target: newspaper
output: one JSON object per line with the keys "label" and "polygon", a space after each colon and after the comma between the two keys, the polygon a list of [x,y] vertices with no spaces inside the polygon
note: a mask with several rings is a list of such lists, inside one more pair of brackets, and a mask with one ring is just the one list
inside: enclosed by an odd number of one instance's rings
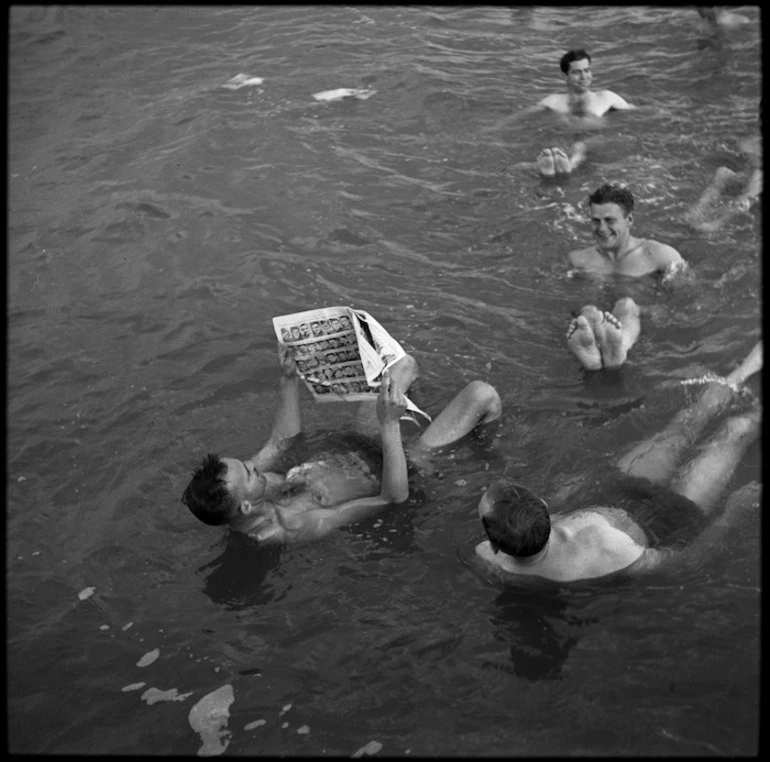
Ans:
{"label": "newspaper", "polygon": [[[377,399],[383,371],[391,367],[406,354],[398,342],[367,312],[347,307],[335,306],[273,317],[273,325],[278,341],[286,346],[293,354],[299,373],[315,400],[320,402],[335,401],[361,401]],[[423,415],[429,422],[431,417],[407,398],[407,410]]]}

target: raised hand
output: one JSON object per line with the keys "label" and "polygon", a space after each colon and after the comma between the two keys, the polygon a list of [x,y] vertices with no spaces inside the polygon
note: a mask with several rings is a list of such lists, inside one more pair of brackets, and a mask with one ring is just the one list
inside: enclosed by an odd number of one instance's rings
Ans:
{"label": "raised hand", "polygon": [[292,351],[285,345],[279,342],[278,343],[278,361],[284,377],[288,379],[295,378],[298,372],[296,363],[294,359]]}
{"label": "raised hand", "polygon": [[381,385],[376,407],[378,420],[381,424],[391,421],[398,421],[406,410],[407,401],[398,384],[394,382],[387,370],[382,376]]}

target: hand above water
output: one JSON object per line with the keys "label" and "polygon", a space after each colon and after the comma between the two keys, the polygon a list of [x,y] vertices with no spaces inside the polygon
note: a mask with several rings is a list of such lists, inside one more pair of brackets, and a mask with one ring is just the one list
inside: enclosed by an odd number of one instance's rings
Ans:
{"label": "hand above water", "polygon": [[298,369],[292,351],[285,345],[279,342],[278,345],[278,361],[284,378],[289,379],[297,377]]}
{"label": "hand above water", "polygon": [[380,391],[377,401],[376,409],[379,422],[383,424],[389,421],[398,421],[407,409],[407,399],[396,382],[391,378],[390,373],[386,371],[382,376]]}

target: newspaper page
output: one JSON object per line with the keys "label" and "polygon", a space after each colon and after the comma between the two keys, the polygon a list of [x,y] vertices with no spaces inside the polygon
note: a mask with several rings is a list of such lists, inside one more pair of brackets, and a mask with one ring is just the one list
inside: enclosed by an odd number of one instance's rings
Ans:
{"label": "newspaper page", "polygon": [[[335,306],[273,317],[273,325],[278,340],[292,351],[299,373],[315,400],[320,402],[335,401],[361,401],[377,399],[382,373],[407,354],[397,341],[367,312],[347,307]],[[430,421],[431,417],[407,398],[407,409],[420,414]]]}

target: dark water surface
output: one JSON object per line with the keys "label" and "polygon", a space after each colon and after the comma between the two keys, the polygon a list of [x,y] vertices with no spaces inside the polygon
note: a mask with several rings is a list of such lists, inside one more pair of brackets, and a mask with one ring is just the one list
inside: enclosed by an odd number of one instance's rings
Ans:
{"label": "dark water surface", "polygon": [[[10,16],[7,527],[8,746],[23,753],[197,754],[203,742],[187,718],[196,701],[227,684],[234,691],[222,743],[225,754],[352,754],[370,741],[382,743],[382,755],[747,754],[757,751],[759,698],[759,519],[748,516],[698,570],[641,582],[532,593],[497,589],[474,575],[463,561],[481,534],[474,506],[490,480],[503,473],[549,495],[566,472],[597,481],[628,442],[661,426],[695,392],[679,380],[731,369],[759,338],[761,232],[756,210],[711,235],[696,234],[681,221],[719,164],[741,165],[736,140],[754,132],[761,89],[759,9],[740,8],[754,23],[712,35],[698,28],[692,7],[72,7],[13,7]],[[178,502],[192,467],[207,450],[248,457],[268,436],[278,375],[270,317],[277,314],[336,303],[369,310],[421,363],[420,402],[435,412],[466,381],[479,376],[498,387],[506,410],[492,453],[464,445],[443,456],[443,477],[426,479],[421,499],[315,545],[270,554],[200,523]],[[567,277],[563,256],[590,236],[582,202],[605,179],[628,183],[638,199],[635,232],[673,244],[694,267],[697,286],[676,290],[641,285],[640,300],[652,308],[627,366],[618,375],[583,374],[563,344],[569,313],[590,299],[610,302],[614,290]],[[606,136],[605,149],[561,186],[514,166],[580,134],[547,114],[503,130],[503,118],[563,86],[557,58],[578,45],[594,54],[595,86],[611,88],[646,109],[611,115],[593,135]],[[350,416],[347,406],[314,405],[304,398],[304,421],[317,438]],[[311,94],[340,87],[372,88],[372,98],[319,104]],[[742,462],[729,489],[761,479],[758,445]],[[264,78],[263,84],[229,91],[221,86],[239,72]]]}

